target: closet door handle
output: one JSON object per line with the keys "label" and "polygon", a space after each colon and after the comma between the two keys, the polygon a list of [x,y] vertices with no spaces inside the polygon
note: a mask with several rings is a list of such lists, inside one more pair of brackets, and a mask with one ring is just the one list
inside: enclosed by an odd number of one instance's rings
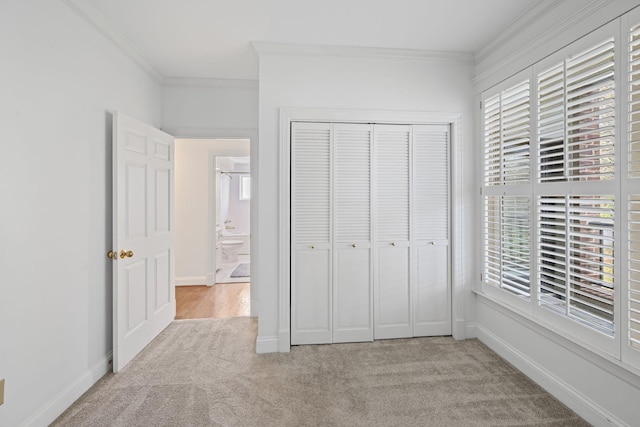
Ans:
{"label": "closet door handle", "polygon": [[315,245],[311,245],[311,249],[315,249]]}
{"label": "closet door handle", "polygon": [[358,247],[357,246],[356,243],[353,243],[352,246],[354,248]]}
{"label": "closet door handle", "polygon": [[393,242],[392,241],[391,246],[395,246],[394,247],[397,245],[395,244],[397,243]]}

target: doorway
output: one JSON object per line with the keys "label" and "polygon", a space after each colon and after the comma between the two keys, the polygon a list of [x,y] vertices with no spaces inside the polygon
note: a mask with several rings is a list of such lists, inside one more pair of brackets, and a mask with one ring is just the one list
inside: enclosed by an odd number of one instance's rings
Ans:
{"label": "doorway", "polygon": [[[176,319],[195,318],[219,318],[249,316],[251,312],[250,255],[251,240],[250,201],[250,139],[176,139],[175,160],[176,167],[175,182],[176,297]],[[240,201],[240,191],[244,191],[244,198]]]}

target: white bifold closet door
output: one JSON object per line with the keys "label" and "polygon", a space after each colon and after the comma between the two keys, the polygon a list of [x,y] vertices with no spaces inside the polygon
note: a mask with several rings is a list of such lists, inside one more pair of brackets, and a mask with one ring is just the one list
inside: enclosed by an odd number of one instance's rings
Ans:
{"label": "white bifold closet door", "polygon": [[332,193],[331,146],[332,124],[294,123],[292,127],[292,161],[291,174],[292,224],[291,234],[293,250],[291,254],[292,270],[291,283],[291,344],[316,344],[332,342],[332,291],[331,287],[332,263],[331,239]]}
{"label": "white bifold closet door", "polygon": [[409,263],[410,257],[410,151],[411,127],[407,125],[376,125],[374,136],[374,204],[375,220],[374,233],[375,237],[374,314],[374,339],[409,337],[412,336]]}
{"label": "white bifold closet door", "polygon": [[449,193],[449,149],[450,127],[446,125],[415,125],[411,127],[413,132],[412,163],[412,227],[411,256],[412,310],[413,336],[429,336],[448,335],[452,334],[449,250]]}
{"label": "white bifold closet door", "polygon": [[315,123],[292,123],[291,211],[292,229],[291,278],[291,344],[369,341],[377,339],[451,334],[451,297],[449,281],[449,125],[382,125]]}
{"label": "white bifold closet door", "polygon": [[373,341],[372,247],[371,242],[372,227],[371,216],[371,138],[373,126],[365,124],[334,124],[334,231],[333,332],[333,342]]}

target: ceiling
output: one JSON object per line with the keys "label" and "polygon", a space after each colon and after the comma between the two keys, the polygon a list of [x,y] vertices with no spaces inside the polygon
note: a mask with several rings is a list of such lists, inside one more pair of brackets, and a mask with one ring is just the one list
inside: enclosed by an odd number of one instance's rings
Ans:
{"label": "ceiling", "polygon": [[127,39],[144,59],[164,77],[197,78],[258,79],[258,58],[251,45],[251,41],[286,43],[428,50],[456,52],[477,52],[511,23],[539,1],[535,0],[178,0],[83,0],[91,3],[113,28]]}

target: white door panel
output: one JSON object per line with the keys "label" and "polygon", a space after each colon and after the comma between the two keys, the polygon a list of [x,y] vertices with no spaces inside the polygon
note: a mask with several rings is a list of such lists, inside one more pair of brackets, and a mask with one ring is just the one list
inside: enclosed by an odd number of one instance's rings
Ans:
{"label": "white door panel", "polygon": [[409,279],[409,246],[405,243],[376,248],[374,285],[375,293],[374,298],[375,308],[374,339],[399,338],[412,336]]}
{"label": "white door panel", "polygon": [[414,262],[416,266],[416,286],[412,298],[414,305],[414,336],[451,335],[451,309],[448,270],[448,246],[446,241],[434,241],[433,244],[427,244],[411,248],[415,255]]}
{"label": "white door panel", "polygon": [[352,245],[341,245],[335,249],[334,278],[334,296],[333,313],[334,317],[333,328],[333,342],[350,342],[369,341],[373,340],[372,300],[373,300],[371,281],[371,250],[368,242],[356,245],[355,249]]}
{"label": "white door panel", "polygon": [[312,245],[304,249],[296,249],[294,256],[294,273],[292,279],[292,292],[291,297],[292,303],[291,320],[292,324],[291,341],[292,345],[305,344],[319,344],[331,342],[331,273],[330,249],[326,247]]}
{"label": "white door panel", "polygon": [[113,308],[113,371],[118,372],[175,318],[175,308],[173,232],[173,163],[174,137],[117,112],[114,116],[113,173],[113,249],[118,255],[114,261]]}

